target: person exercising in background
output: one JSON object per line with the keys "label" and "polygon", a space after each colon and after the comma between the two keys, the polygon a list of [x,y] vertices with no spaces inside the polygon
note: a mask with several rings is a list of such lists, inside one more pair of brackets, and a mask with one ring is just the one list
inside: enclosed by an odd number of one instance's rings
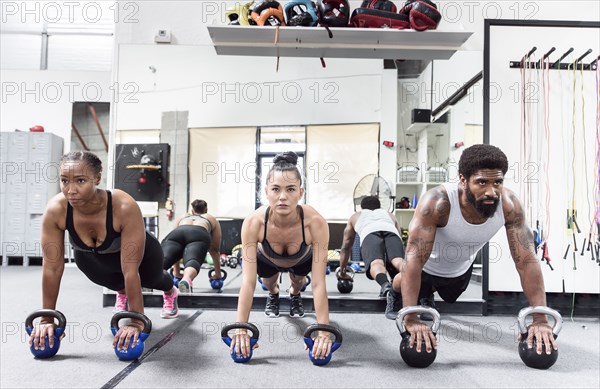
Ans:
{"label": "person exercising in background", "polygon": [[[129,194],[120,190],[109,191],[97,188],[101,179],[102,163],[95,154],[85,151],[73,151],[62,156],[60,163],[60,182],[61,192],[49,200],[43,215],[41,241],[43,258],[42,273],[42,308],[47,309],[56,309],[61,280],[64,270],[64,233],[68,231],[76,265],[92,282],[117,292],[115,311],[129,310],[133,312],[144,313],[142,287],[163,290],[163,307],[161,318],[175,318],[178,314],[177,298],[178,294],[168,273],[163,270],[163,254],[157,239],[145,230],[142,214],[137,203]],[[130,324],[121,326],[114,338],[113,345],[120,348],[132,338],[137,339],[144,324],[133,319]],[[53,318],[44,316],[32,331],[29,342],[36,347],[55,326]]]}
{"label": "person exercising in background", "polygon": [[[398,311],[401,302],[400,291],[400,279],[395,277],[400,271],[404,255],[404,247],[400,237],[400,228],[394,215],[382,208],[379,199],[375,196],[367,196],[361,200],[361,210],[351,216],[345,228],[340,255],[340,278],[351,279],[345,270],[351,255],[351,249],[357,232],[359,236],[361,256],[365,264],[365,271],[368,278],[376,281],[381,287],[379,296],[387,299],[385,315],[391,319],[395,317],[394,311]],[[388,272],[393,282],[388,281]]]}
{"label": "person exercising in background", "polygon": [[[444,301],[452,303],[466,290],[469,284],[475,258],[478,252],[501,228],[505,227],[510,251],[520,278],[523,291],[531,306],[546,306],[544,283],[540,265],[535,255],[533,235],[527,223],[521,202],[513,192],[503,186],[504,176],[508,168],[508,161],[505,154],[498,148],[492,145],[478,144],[464,150],[459,161],[459,182],[441,185],[428,191],[419,202],[410,225],[405,266],[400,274],[403,306],[428,305],[434,307],[433,293],[437,292]],[[551,329],[544,314],[533,314],[533,322],[528,329],[528,343],[531,348],[534,336],[537,340],[537,352],[541,353],[543,343],[550,354],[550,346],[557,348]],[[411,335],[411,343],[417,341],[417,350],[421,349],[421,340],[425,338],[427,351],[436,346],[436,340],[429,326],[419,320],[415,313],[404,317],[405,328]]]}
{"label": "person exercising in background", "polygon": [[196,199],[191,203],[192,211],[181,218],[176,223],[176,228],[165,237],[161,244],[164,254],[164,270],[168,269],[174,265],[179,267],[179,260],[183,258],[184,270],[182,278],[179,282],[179,292],[184,293],[191,293],[194,280],[198,274],[202,263],[205,259],[207,252],[211,255],[215,271],[212,279],[221,279],[220,260],[221,230],[220,224],[215,217],[207,213],[207,203],[203,200]]}

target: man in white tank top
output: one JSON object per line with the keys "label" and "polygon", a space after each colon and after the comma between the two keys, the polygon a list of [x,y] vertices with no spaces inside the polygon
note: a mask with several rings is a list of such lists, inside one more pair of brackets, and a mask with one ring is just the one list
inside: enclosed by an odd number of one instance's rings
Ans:
{"label": "man in white tank top", "polygon": [[[511,253],[523,287],[523,291],[531,306],[546,306],[544,283],[540,266],[534,252],[533,234],[527,224],[523,208],[520,201],[512,191],[503,187],[504,176],[508,168],[508,162],[505,154],[495,146],[481,144],[472,146],[464,150],[459,161],[459,184],[442,185],[428,191],[419,202],[409,228],[409,237],[407,245],[406,263],[401,274],[402,301],[404,306],[427,305],[433,302],[433,292],[437,292],[444,301],[453,303],[468,286],[473,262],[478,251],[501,227],[505,227]],[[415,313],[404,317],[405,328],[411,333],[411,342],[417,339],[417,351],[421,348],[421,339],[425,339],[427,352],[436,347],[436,341],[430,327],[419,320]],[[543,344],[557,348],[552,332],[544,314],[536,314],[528,330],[528,342],[531,348],[533,337],[537,338],[538,354]]]}
{"label": "man in white tank top", "polygon": [[[386,308],[386,315],[394,315],[393,303],[396,303],[396,311],[401,307],[400,291],[400,277],[393,287],[387,276],[388,272],[393,281],[400,271],[404,255],[404,247],[400,237],[400,228],[394,215],[382,208],[379,199],[375,196],[367,196],[361,200],[361,210],[351,216],[344,231],[344,235],[340,255],[340,278],[347,278],[351,277],[346,273],[346,266],[350,257],[351,249],[357,233],[359,237],[361,257],[365,264],[365,269],[367,277],[376,281],[381,287],[379,296],[387,299],[391,302]],[[391,300],[389,296],[395,297]]]}

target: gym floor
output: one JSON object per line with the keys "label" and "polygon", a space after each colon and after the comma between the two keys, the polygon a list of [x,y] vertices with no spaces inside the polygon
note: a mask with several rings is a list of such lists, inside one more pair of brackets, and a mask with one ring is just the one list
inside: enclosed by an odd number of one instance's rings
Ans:
{"label": "gym floor", "polygon": [[307,356],[302,339],[303,328],[315,322],[314,312],[308,312],[304,318],[292,319],[284,313],[276,320],[265,317],[261,309],[254,310],[250,318],[261,330],[260,345],[249,364],[235,364],[220,337],[221,326],[235,321],[235,310],[182,308],[178,318],[171,320],[160,319],[160,307],[147,308],[146,313],[153,323],[153,331],[147,341],[144,355],[136,362],[118,361],[111,348],[112,336],[109,329],[112,307],[102,307],[103,289],[92,283],[72,264],[66,264],[57,308],[66,315],[68,321],[66,335],[57,356],[48,360],[35,360],[29,351],[24,325],[25,317],[41,305],[41,267],[8,266],[0,268],[2,339],[0,367],[0,388],[47,388],[52,387],[107,388],[294,387],[346,388],[353,387],[561,387],[600,388],[600,318],[564,318],[564,325],[559,337],[559,360],[548,370],[537,370],[526,367],[518,356],[516,337],[516,318],[509,316],[469,316],[444,313],[438,337],[438,353],[435,363],[425,370],[410,368],[401,360],[398,349],[400,337],[394,321],[387,320],[382,313],[331,313],[331,322],[343,332],[343,344],[326,367],[313,366]]}

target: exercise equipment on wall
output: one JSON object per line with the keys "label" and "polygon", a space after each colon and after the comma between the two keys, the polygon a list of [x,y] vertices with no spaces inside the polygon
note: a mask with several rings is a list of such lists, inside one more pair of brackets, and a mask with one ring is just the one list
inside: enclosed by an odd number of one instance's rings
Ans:
{"label": "exercise equipment on wall", "polygon": [[[591,260],[600,264],[593,242],[598,242],[599,209],[598,204],[598,152],[600,144],[598,139],[595,144],[596,154],[592,187],[590,184],[587,159],[585,155],[586,144],[584,82],[583,71],[594,71],[597,79],[599,56],[589,63],[585,62],[586,57],[594,51],[590,48],[578,56],[574,61],[566,59],[575,51],[572,47],[567,49],[556,59],[549,59],[558,50],[553,46],[538,60],[533,60],[538,47],[534,46],[519,60],[510,61],[509,68],[520,69],[521,75],[521,143],[520,163],[524,166],[541,160],[543,171],[543,185],[538,181],[537,196],[534,200],[533,181],[526,180],[521,186],[520,196],[523,202],[527,217],[531,223],[535,220],[534,239],[536,251],[540,259],[545,261],[551,269],[549,249],[551,214],[550,203],[551,183],[550,166],[557,157],[551,154],[550,145],[555,135],[550,129],[549,117],[550,109],[550,89],[557,87],[563,92],[562,70],[572,77],[572,86],[568,88],[572,91],[571,118],[571,125],[561,127],[564,158],[565,174],[561,179],[567,195],[566,208],[566,231],[569,236],[569,240],[564,251],[563,260],[572,260],[572,270],[577,270],[577,258],[589,254]],[[588,218],[590,227],[583,231],[578,221],[577,198],[581,199],[582,193],[589,211]],[[559,84],[552,86],[549,73],[554,70],[559,71]],[[532,88],[541,89],[542,99],[531,99]],[[561,100],[560,108],[562,125],[564,100],[563,93],[559,93]],[[596,119],[596,138],[598,138],[598,127],[599,117],[597,112]],[[583,179],[576,180],[581,170]],[[598,88],[596,88],[596,103],[598,100]],[[581,116],[581,124],[576,120]],[[593,197],[594,208],[590,197]],[[579,115],[578,101],[581,111]]]}

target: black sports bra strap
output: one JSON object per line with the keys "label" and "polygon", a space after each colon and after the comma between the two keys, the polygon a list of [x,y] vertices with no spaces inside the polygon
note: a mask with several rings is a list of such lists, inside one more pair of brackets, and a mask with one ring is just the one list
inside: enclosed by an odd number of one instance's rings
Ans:
{"label": "black sports bra strap", "polygon": [[298,205],[299,209],[300,219],[301,217],[302,235],[303,241],[306,245],[305,233],[304,226],[304,216],[303,209],[301,205]]}
{"label": "black sports bra strap", "polygon": [[271,206],[267,207],[265,214],[264,231],[263,241],[264,240],[266,240],[267,230],[267,224],[269,215],[270,207]]}
{"label": "black sports bra strap", "polygon": [[106,189],[107,197],[107,207],[106,230],[107,236],[110,234],[112,238],[115,232],[113,227],[112,202],[112,195],[110,191]]}

